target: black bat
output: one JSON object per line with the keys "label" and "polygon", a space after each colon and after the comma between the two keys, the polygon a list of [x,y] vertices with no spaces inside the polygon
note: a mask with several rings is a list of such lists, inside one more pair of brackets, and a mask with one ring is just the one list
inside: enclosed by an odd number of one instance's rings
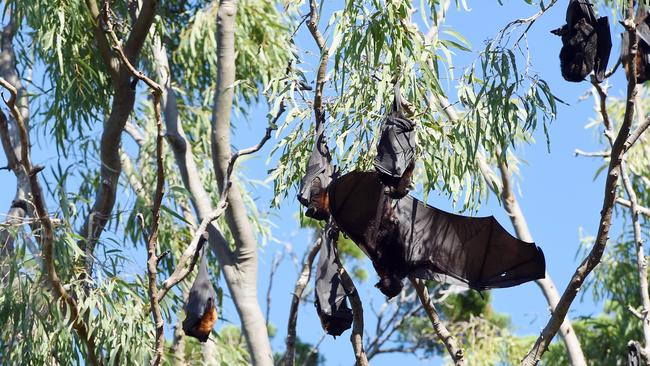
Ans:
{"label": "black bat", "polygon": [[[636,25],[636,33],[638,37],[638,50],[634,61],[636,64],[636,80],[637,84],[641,84],[650,79],[650,21],[647,10],[643,5],[639,5],[639,7],[635,21]],[[629,43],[629,36],[628,32],[623,32],[622,35],[621,54],[621,58],[628,80],[630,76]]]}
{"label": "black bat", "polygon": [[317,264],[315,294],[315,306],[323,328],[328,335],[338,336],[351,327],[353,317],[351,309],[348,307],[347,294],[342,284],[337,264],[335,260],[336,254],[335,237],[338,236],[338,231],[329,224],[321,231],[320,237],[321,239],[319,259]]}
{"label": "black bat", "polygon": [[182,324],[183,331],[188,336],[195,337],[201,342],[206,342],[218,317],[216,306],[217,297],[213,286],[210,280],[207,268],[205,251],[203,252],[197,276],[193,282],[185,308],[186,317]]}
{"label": "black bat", "polygon": [[508,287],[545,277],[545,260],[541,249],[533,243],[526,243],[510,235],[492,216],[479,218],[455,215],[425,204],[410,196],[395,200],[384,193],[384,188],[376,172],[364,172],[356,171],[342,176],[331,183],[328,190],[329,208],[333,219],[343,233],[347,234],[370,258],[380,279],[376,286],[389,298],[398,295],[402,288],[402,281],[407,275],[466,286],[479,291],[492,288]]}
{"label": "black bat", "polygon": [[389,195],[393,198],[400,198],[405,196],[409,190],[414,167],[414,158],[416,150],[415,137],[415,123],[406,117],[403,113],[401,96],[399,88],[399,81],[394,86],[394,100],[391,112],[382,122],[380,141],[377,146],[377,154],[374,161],[374,165],[382,182],[386,187]]}
{"label": "black bat", "polygon": [[322,201],[326,198],[325,190],[332,180],[335,174],[334,169],[330,163],[331,159],[331,155],[325,141],[324,132],[324,126],[321,124],[317,124],[316,131],[316,139],[307,166],[305,174],[301,180],[300,189],[298,195],[299,202],[308,208],[305,215],[318,220],[326,220],[329,216],[328,212],[322,208],[326,206],[326,202]]}
{"label": "black bat", "polygon": [[596,18],[593,9],[593,5],[587,0],[570,0],[566,14],[566,24],[560,28],[550,31],[556,35],[561,36],[563,45],[560,53],[561,69],[562,75],[565,80],[575,82],[581,82],[592,71],[594,71],[596,79],[600,83],[604,78],[612,46],[609,25],[607,17]]}

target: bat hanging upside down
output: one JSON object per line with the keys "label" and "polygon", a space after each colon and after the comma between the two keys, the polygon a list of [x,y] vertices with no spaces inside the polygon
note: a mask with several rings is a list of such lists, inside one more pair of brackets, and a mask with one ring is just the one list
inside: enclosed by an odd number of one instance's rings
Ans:
{"label": "bat hanging upside down", "polygon": [[402,281],[405,277],[410,276],[466,286],[479,291],[487,289],[509,287],[545,277],[545,260],[541,249],[532,243],[524,242],[510,235],[492,216],[477,218],[452,214],[425,204],[410,196],[392,200],[386,193],[377,173],[354,171],[334,180],[329,186],[326,192],[327,199],[322,200],[339,229],[353,240],[371,260],[380,280],[376,286],[389,298],[399,294],[403,286]]}
{"label": "bat hanging upside down", "polygon": [[206,342],[218,317],[216,306],[216,294],[208,274],[205,252],[202,256],[197,276],[190,290],[190,293],[185,308],[186,317],[182,324],[183,331],[186,335],[197,338],[201,342]]}

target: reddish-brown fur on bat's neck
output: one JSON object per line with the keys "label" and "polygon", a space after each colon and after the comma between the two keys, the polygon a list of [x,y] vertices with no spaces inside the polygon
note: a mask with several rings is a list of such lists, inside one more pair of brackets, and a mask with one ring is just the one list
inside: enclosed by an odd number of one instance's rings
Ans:
{"label": "reddish-brown fur on bat's neck", "polygon": [[218,314],[215,306],[214,305],[213,299],[209,299],[202,317],[198,323],[192,328],[190,335],[195,337],[202,342],[206,342],[218,318]]}

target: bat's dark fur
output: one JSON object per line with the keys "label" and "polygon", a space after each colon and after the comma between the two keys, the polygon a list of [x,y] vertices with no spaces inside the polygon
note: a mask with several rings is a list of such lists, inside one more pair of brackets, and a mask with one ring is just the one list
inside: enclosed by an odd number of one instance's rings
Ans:
{"label": "bat's dark fur", "polygon": [[[650,80],[650,19],[646,8],[642,6],[637,10],[637,16],[635,20],[636,26],[636,31],[638,38],[638,50],[634,61],[636,65],[636,81],[638,85]],[[629,37],[628,32],[622,33],[621,58],[625,71],[628,80],[630,75],[629,44]]]}
{"label": "bat's dark fur", "polygon": [[477,290],[499,287],[507,287],[544,277],[545,265],[543,253],[534,244],[522,242],[508,234],[492,217],[482,218],[472,218],[451,214],[426,205],[409,196],[396,200],[390,198],[385,192],[376,172],[356,172],[345,174],[331,183],[328,189],[328,201],[331,215],[337,226],[357,244],[371,260],[380,279],[376,286],[388,297],[396,296],[402,290],[402,280],[409,275],[427,279],[435,279],[468,286]]}
{"label": "bat's dark fur", "polygon": [[563,45],[560,54],[560,63],[562,75],[566,81],[581,82],[591,71],[595,71],[596,81],[601,82],[604,78],[611,49],[611,38],[607,16],[596,19],[592,6],[588,0],[570,0],[566,14],[567,24],[550,32],[561,37]]}
{"label": "bat's dark fur", "polygon": [[[199,266],[199,270],[191,289],[185,307],[186,317],[182,324],[183,331],[188,336],[196,337],[200,342],[206,342],[218,317],[216,306],[216,294],[208,274],[205,253],[203,253]],[[204,245],[204,238],[200,245]]]}

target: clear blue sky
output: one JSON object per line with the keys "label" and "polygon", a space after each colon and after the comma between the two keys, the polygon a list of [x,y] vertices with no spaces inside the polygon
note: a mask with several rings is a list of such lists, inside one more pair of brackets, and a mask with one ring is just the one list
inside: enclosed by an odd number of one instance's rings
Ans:
{"label": "clear blue sky", "polygon": [[[560,2],[540,19],[528,33],[534,67],[549,84],[556,95],[571,105],[559,105],[558,118],[550,126],[551,153],[547,152],[545,140],[541,130],[535,136],[537,143],[519,150],[518,154],[528,163],[521,166],[521,178],[517,180],[520,202],[536,243],[545,251],[548,272],[552,275],[559,290],[563,290],[582,257],[575,257],[579,246],[579,227],[589,236],[596,233],[603,193],[603,178],[592,179],[600,163],[598,159],[576,158],[573,153],[576,148],[590,151],[598,149],[593,132],[583,127],[593,115],[593,103],[590,98],[579,103],[578,98],[590,89],[587,82],[577,84],[564,81],[560,75],[558,54],[561,46],[561,40],[548,32],[564,23],[565,5]],[[520,0],[506,1],[504,6],[499,6],[496,0],[469,1],[471,12],[459,11],[452,7],[446,24],[461,32],[472,44],[473,54],[457,54],[455,65],[460,68],[466,66],[475,58],[485,39],[492,36],[510,20],[530,16],[539,9]],[[312,232],[300,229],[295,219],[299,208],[292,192],[280,210],[271,211],[275,241],[260,249],[259,298],[264,309],[269,270],[275,253],[288,245],[299,260],[312,241]],[[510,315],[517,334],[538,334],[550,315],[545,300],[535,284],[529,283],[518,287],[493,291],[493,305],[496,310]],[[272,344],[277,352],[283,350],[290,299],[300,265],[289,260],[282,263],[274,279],[270,320],[279,330]],[[258,141],[266,124],[266,107],[261,103],[247,119],[241,119],[234,140],[235,147],[246,147]],[[329,365],[351,365],[353,360],[348,331],[338,338],[327,337],[320,348]],[[301,307],[298,322],[298,335],[303,341],[314,342],[320,338],[322,331],[313,304]],[[364,303],[366,330],[374,330],[374,315],[370,308],[372,301],[378,307],[384,299],[373,285],[377,279],[371,268],[368,282],[358,285]],[[253,179],[265,179],[267,170],[273,166],[266,163],[273,139],[262,151],[240,166]],[[0,208],[8,208],[13,197],[15,181],[12,174],[0,171]],[[494,215],[512,233],[512,227],[495,197],[491,197],[480,209],[476,215]],[[34,163],[52,166],[56,163],[56,152],[52,143],[35,146]],[[395,362],[420,363],[413,355],[383,355],[373,359],[372,365],[391,365]],[[600,312],[600,306],[586,297],[584,303],[575,302],[570,313],[572,317]],[[270,188],[259,188],[254,195],[260,209],[268,209],[272,192]],[[625,85],[621,70],[611,80],[610,95],[622,95]],[[434,193],[429,195],[429,203],[446,210],[455,211],[447,198]],[[313,42],[304,28],[299,32],[296,42],[301,49],[313,49]],[[618,57],[620,25],[613,28],[613,46],[610,67]],[[226,300],[223,317],[239,323],[232,303]],[[342,5],[340,1],[324,1],[326,14]],[[134,268],[145,272],[145,261],[143,255]],[[614,238],[620,226],[614,225]],[[4,155],[0,160],[0,166],[5,164]]]}

